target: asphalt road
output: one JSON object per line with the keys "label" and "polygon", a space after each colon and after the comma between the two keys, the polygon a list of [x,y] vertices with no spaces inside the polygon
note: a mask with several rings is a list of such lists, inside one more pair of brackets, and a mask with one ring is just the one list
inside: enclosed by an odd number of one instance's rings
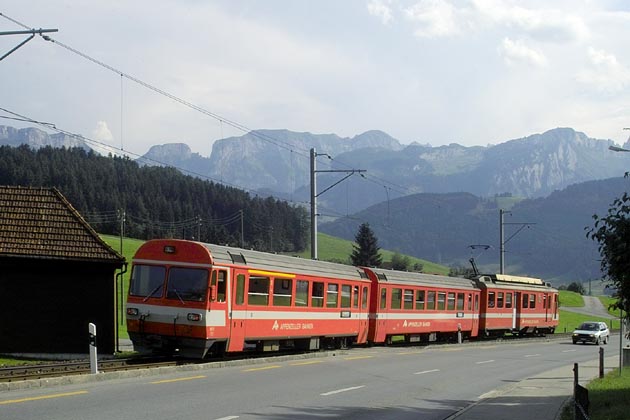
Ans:
{"label": "asphalt road", "polygon": [[[505,343],[492,343],[403,348],[395,347],[360,348],[338,353],[334,356],[287,360],[220,368],[196,367],[189,370],[178,369],[165,374],[25,390],[0,392],[0,419],[95,420],[130,419],[143,420],[207,419],[211,420],[256,419],[307,419],[330,418],[357,419],[444,419],[477,401],[481,397],[535,374],[569,364],[597,359],[599,346],[572,345],[569,338],[548,341]],[[618,337],[614,336],[609,345],[604,346],[607,357],[618,353]]]}
{"label": "asphalt road", "polygon": [[561,307],[562,310],[593,316],[606,319],[619,319],[609,314],[607,310],[598,298],[593,296],[587,296],[583,295],[584,305],[583,307]]}

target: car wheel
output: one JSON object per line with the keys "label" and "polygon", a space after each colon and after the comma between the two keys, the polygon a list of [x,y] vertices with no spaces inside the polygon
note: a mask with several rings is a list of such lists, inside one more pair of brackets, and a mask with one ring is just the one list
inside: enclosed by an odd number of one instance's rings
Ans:
{"label": "car wheel", "polygon": [[573,343],[574,345],[578,343],[577,342],[576,340],[573,340]]}
{"label": "car wheel", "polygon": [[609,337],[607,335],[604,339],[604,344],[608,344]]}
{"label": "car wheel", "polygon": [[600,337],[597,337],[595,343],[596,345],[600,345]]}

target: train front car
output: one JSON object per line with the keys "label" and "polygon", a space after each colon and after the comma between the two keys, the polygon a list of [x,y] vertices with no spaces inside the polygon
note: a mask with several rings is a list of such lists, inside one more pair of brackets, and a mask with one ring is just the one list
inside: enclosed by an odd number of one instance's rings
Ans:
{"label": "train front car", "polygon": [[480,292],[472,280],[462,278],[370,268],[364,268],[372,282],[373,295],[370,304],[369,342],[390,344],[393,338],[402,336],[406,342],[421,342],[454,340],[474,337],[478,336],[479,320],[479,308]]}
{"label": "train front car", "polygon": [[137,251],[132,262],[131,280],[127,300],[127,329],[135,350],[144,353],[180,354],[185,357],[202,358],[216,342],[225,342],[227,338],[225,307],[225,282],[218,283],[219,270],[213,270],[213,260],[209,251],[198,243],[175,240],[153,240],[145,243]]}
{"label": "train front car", "polygon": [[133,261],[132,276],[127,305],[127,319],[128,331],[135,348],[140,351],[177,353],[189,357],[205,357],[207,353],[236,352],[253,349],[264,351],[278,350],[282,348],[315,349],[327,346],[343,347],[355,342],[362,343],[367,339],[368,300],[370,284],[361,270],[348,266],[216,245],[180,240],[154,240],[146,243],[138,250]]}
{"label": "train front car", "polygon": [[481,275],[474,279],[481,290],[481,318],[480,329],[487,337],[500,337],[507,333],[511,333],[515,335],[542,335],[555,332],[559,322],[559,312],[558,291],[540,279],[527,277],[495,274],[491,275]]}

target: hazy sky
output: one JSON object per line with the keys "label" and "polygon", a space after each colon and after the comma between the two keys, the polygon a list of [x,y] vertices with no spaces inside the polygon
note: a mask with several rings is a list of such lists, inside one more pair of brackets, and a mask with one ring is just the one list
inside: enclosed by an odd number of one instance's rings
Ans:
{"label": "hazy sky", "polygon": [[[630,2],[597,0],[543,1],[457,0],[286,0],[282,1],[122,0],[2,0],[0,13],[32,28],[57,28],[51,38],[155,87],[249,129],[278,128],[351,137],[371,129],[383,130],[404,143],[416,141],[437,146],[454,142],[466,145],[494,144],[559,127],[572,127],[592,137],[625,141],[630,120]],[[209,156],[214,139],[244,134],[230,125],[171,100],[38,36],[0,62],[0,107],[142,155],[153,144],[184,142],[203,155]],[[0,36],[0,56],[6,53],[27,36]],[[0,32],[24,29],[0,15]],[[0,119],[0,125],[26,126],[16,121]]]}

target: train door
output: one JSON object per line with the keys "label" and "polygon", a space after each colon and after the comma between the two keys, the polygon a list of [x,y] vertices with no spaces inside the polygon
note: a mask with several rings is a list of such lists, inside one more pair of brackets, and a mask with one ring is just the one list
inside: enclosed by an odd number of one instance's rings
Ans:
{"label": "train door", "polygon": [[209,337],[214,337],[219,339],[228,337],[229,329],[228,298],[227,292],[228,278],[228,269],[213,268],[211,275],[210,291],[209,302],[210,300],[209,309],[208,320],[207,324],[209,329],[208,334]]}
{"label": "train door", "polygon": [[[373,319],[374,331],[371,335],[373,337],[373,341],[380,343],[384,342],[387,335],[387,311],[388,313],[387,304],[387,291],[386,287],[378,287],[378,300],[376,303],[376,311],[374,311],[374,315],[375,319]],[[372,283],[378,286],[381,286],[377,283]]]}
{"label": "train door", "polygon": [[479,296],[478,292],[473,294],[468,294],[468,309],[472,316],[472,325],[471,334],[473,337],[478,335],[479,323]]}
{"label": "train door", "polygon": [[512,319],[512,325],[513,323],[512,330],[515,331],[520,329],[520,318],[522,314],[523,304],[521,297],[521,292],[516,292],[515,290],[514,295],[514,306]]}
{"label": "train door", "polygon": [[[515,292],[513,294],[514,298],[514,302],[512,304],[512,331],[516,330],[517,326],[517,305],[518,307],[520,301],[519,298],[519,293]],[[510,296],[512,296],[512,292],[508,292]]]}
{"label": "train door", "polygon": [[231,295],[229,313],[229,337],[227,347],[227,351],[242,351],[244,347],[245,329],[245,324],[247,317],[246,285],[247,273],[243,270],[233,270],[232,274]]}
{"label": "train door", "polygon": [[369,329],[369,287],[366,285],[361,286],[360,308],[361,324],[361,328],[360,343],[364,343],[367,341]]}
{"label": "train door", "polygon": [[368,307],[368,289],[366,285],[352,285],[352,312],[356,314],[355,318],[359,320],[358,325],[357,344],[361,344],[365,343],[367,339],[368,329],[367,309]]}

